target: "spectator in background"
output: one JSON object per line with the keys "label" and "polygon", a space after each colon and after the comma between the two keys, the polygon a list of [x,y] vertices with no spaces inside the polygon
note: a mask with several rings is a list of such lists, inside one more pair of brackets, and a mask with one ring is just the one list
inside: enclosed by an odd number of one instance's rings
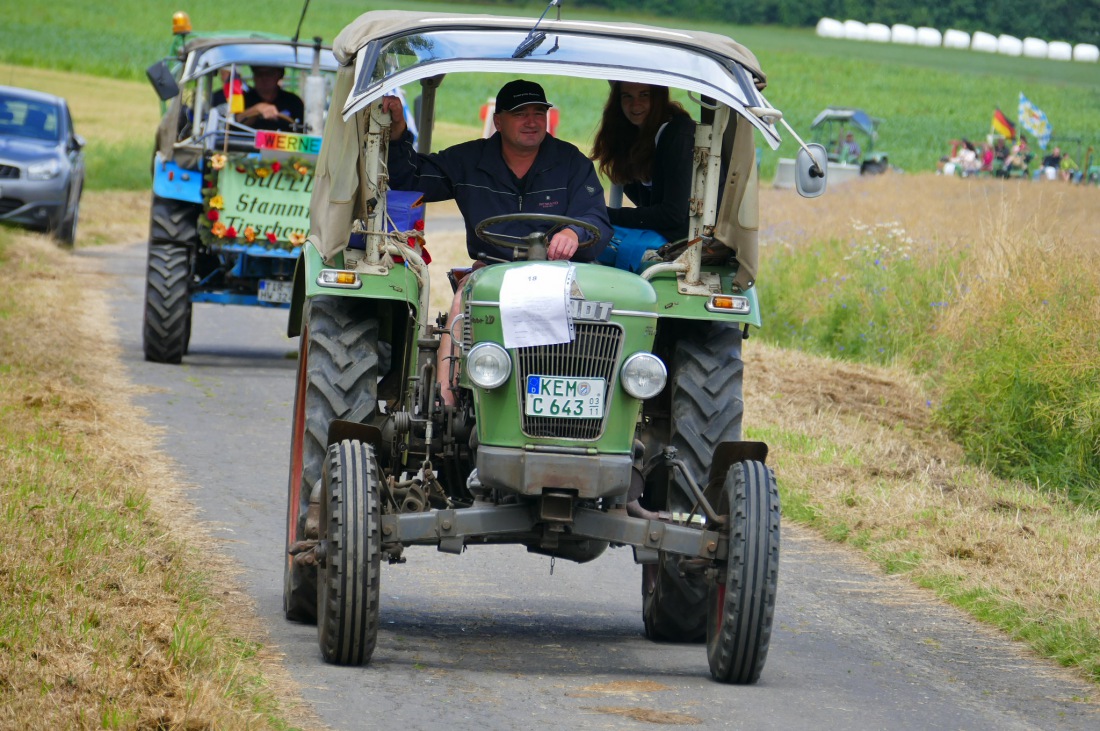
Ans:
{"label": "spectator in background", "polygon": [[1043,158],[1041,167],[1038,173],[1041,177],[1044,177],[1049,180],[1055,180],[1059,177],[1062,165],[1063,157],[1060,147],[1055,146],[1050,153]]}
{"label": "spectator in background", "polygon": [[1067,153],[1062,157],[1059,174],[1062,180],[1069,182],[1077,182],[1080,177],[1080,172],[1077,165]]}
{"label": "spectator in background", "polygon": [[980,172],[985,173],[992,173],[994,168],[995,152],[993,148],[988,142],[984,142],[981,149],[980,164]]}
{"label": "spectator in background", "polygon": [[1002,173],[1004,169],[1006,159],[1008,158],[1010,151],[1003,137],[997,137],[993,144],[993,148],[995,163],[994,162],[995,171],[998,175]]}
{"label": "spectator in background", "polygon": [[964,138],[958,154],[958,163],[961,169],[962,176],[966,177],[977,174],[981,166],[981,162],[974,144],[970,141]]}
{"label": "spectator in background", "polygon": [[1026,175],[1029,164],[1032,157],[1026,137],[1021,134],[1019,141],[1012,149],[1009,155],[1006,157],[1002,171],[1003,177],[1008,177],[1012,173],[1021,171]]}

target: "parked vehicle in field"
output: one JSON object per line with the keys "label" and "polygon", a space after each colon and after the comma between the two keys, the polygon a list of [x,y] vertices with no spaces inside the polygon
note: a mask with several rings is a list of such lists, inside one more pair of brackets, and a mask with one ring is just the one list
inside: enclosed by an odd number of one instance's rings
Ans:
{"label": "parked vehicle in field", "polygon": [[[177,29],[176,53],[147,70],[164,106],[153,164],[153,184],[143,337],[145,359],[156,362],[179,363],[189,347],[192,303],[209,302],[230,305],[288,307],[294,266],[307,231],[309,199],[336,63],[331,51],[316,39],[306,44],[266,34],[234,32],[207,35],[191,33],[189,22]],[[251,96],[261,83],[275,83],[281,98],[299,99],[300,109],[280,109],[265,116],[245,116],[259,104]]]}
{"label": "parked vehicle in field", "polygon": [[[779,497],[764,443],[742,440],[742,340],[761,320],[756,290],[758,206],[755,135],[776,148],[781,114],[762,97],[765,76],[751,52],[722,35],[635,25],[549,20],[532,29],[531,19],[389,11],[367,13],[343,30],[333,45],[341,64],[314,191],[311,230],[295,274],[288,334],[300,337],[289,474],[284,606],[288,619],[317,622],[321,653],[328,662],[355,665],[370,661],[378,633],[381,563],[404,564],[414,545],[456,554],[483,544],[516,544],[534,552],[578,562],[594,560],[609,548],[630,547],[643,572],[641,588],[645,633],[655,641],[704,641],[712,675],[721,682],[753,683],[763,670],[771,633],[779,557]],[[419,150],[430,150],[436,88],[445,77],[472,70],[496,75],[492,80],[558,75],[591,80],[598,99],[606,97],[608,78],[685,88],[698,103],[690,239],[638,274],[599,264],[546,261],[547,231],[579,221],[522,213],[481,221],[478,235],[516,251],[515,261],[488,264],[462,279],[459,319],[428,318],[429,275],[410,231],[386,231],[389,119],[380,100],[392,88],[420,82]],[[561,342],[524,342],[515,328],[531,313],[531,277],[550,282],[551,305],[539,311],[571,331]],[[454,406],[440,399],[435,362],[442,332],[454,334],[453,366],[461,387]],[[799,191],[814,196],[825,188],[824,149],[800,154]],[[496,235],[496,225],[521,220],[536,232],[524,241]],[[729,247],[720,264],[702,264],[703,246]]]}
{"label": "parked vehicle in field", "polygon": [[[884,121],[860,109],[844,107],[827,107],[816,116],[811,124],[811,137],[814,143],[820,144],[827,150],[829,179],[835,184],[861,176],[884,173],[889,169],[889,154],[877,148],[879,126]],[[779,158],[773,186],[790,188],[794,186],[795,159]]]}
{"label": "parked vehicle in field", "polygon": [[0,86],[0,221],[52,233],[63,245],[72,246],[75,239],[85,172],[83,150],[84,140],[74,132],[71,114],[65,99],[51,94],[8,86]]}

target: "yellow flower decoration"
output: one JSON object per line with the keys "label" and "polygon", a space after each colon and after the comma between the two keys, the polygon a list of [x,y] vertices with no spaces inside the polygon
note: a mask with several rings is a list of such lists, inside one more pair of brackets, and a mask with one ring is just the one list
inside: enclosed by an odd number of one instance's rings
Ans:
{"label": "yellow flower decoration", "polygon": [[256,238],[256,230],[251,226],[247,226],[244,230],[243,235],[247,243],[253,243]]}
{"label": "yellow flower decoration", "polygon": [[294,246],[300,246],[305,243],[306,237],[305,233],[296,231],[289,234],[289,242]]}
{"label": "yellow flower decoration", "polygon": [[211,199],[209,204],[211,208],[219,209],[219,210],[224,208],[224,198],[220,195],[214,195]]}
{"label": "yellow flower decoration", "polygon": [[293,167],[299,174],[304,176],[310,173],[310,169],[306,165],[302,164],[298,164]]}
{"label": "yellow flower decoration", "polygon": [[223,154],[213,154],[210,159],[211,167],[215,170],[220,170],[224,168],[227,163],[227,156]]}
{"label": "yellow flower decoration", "polygon": [[220,222],[213,223],[212,229],[212,234],[218,238],[224,238],[227,228],[224,223]]}
{"label": "yellow flower decoration", "polygon": [[262,168],[257,168],[255,172],[257,177],[262,178],[266,177],[271,173],[270,169],[261,167]]}

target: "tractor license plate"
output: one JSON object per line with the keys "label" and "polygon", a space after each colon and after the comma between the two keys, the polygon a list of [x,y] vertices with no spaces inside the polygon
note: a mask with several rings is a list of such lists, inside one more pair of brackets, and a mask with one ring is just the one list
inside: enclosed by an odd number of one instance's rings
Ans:
{"label": "tractor license plate", "polygon": [[600,418],[604,415],[605,379],[584,379],[530,375],[527,379],[525,398],[525,414],[529,416],[537,416],[561,418]]}
{"label": "tractor license plate", "polygon": [[610,320],[610,316],[613,308],[613,303],[604,301],[596,301],[577,299],[570,299],[570,314],[574,320],[606,322]]}
{"label": "tractor license plate", "polygon": [[257,294],[259,301],[271,303],[290,303],[292,292],[292,282],[273,280],[261,280],[259,284],[258,294]]}

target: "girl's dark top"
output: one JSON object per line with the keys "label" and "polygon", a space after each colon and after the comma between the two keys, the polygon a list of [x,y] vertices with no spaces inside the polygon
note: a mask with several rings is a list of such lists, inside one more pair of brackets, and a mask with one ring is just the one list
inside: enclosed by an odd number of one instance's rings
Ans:
{"label": "girl's dark top", "polygon": [[637,180],[623,185],[623,191],[636,208],[607,209],[612,225],[630,228],[655,230],[669,241],[677,241],[687,237],[689,213],[688,202],[691,192],[695,122],[687,115],[674,115],[660,134],[655,150],[652,184],[648,186]]}

